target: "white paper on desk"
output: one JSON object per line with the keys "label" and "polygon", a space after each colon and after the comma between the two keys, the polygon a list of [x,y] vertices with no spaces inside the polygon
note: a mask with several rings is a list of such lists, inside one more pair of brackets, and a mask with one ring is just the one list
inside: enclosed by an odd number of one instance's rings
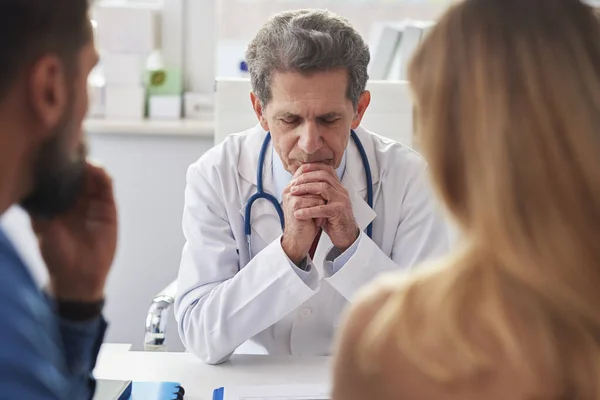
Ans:
{"label": "white paper on desk", "polygon": [[280,386],[244,386],[235,387],[226,386],[224,392],[224,400],[330,400],[330,389],[328,385],[282,385]]}

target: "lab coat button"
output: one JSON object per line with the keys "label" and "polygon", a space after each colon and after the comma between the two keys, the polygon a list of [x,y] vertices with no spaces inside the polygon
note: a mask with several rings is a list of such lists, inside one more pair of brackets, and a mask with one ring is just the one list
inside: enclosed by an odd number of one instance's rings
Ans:
{"label": "lab coat button", "polygon": [[312,310],[308,308],[306,308],[301,310],[300,315],[303,318],[307,318],[311,316],[312,312]]}

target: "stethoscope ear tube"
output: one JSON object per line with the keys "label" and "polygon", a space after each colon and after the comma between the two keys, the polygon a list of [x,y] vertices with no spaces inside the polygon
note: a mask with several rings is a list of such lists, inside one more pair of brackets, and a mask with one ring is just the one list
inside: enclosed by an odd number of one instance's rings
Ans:
{"label": "stethoscope ear tube", "polygon": [[[358,136],[354,130],[351,130],[351,136],[355,143],[359,151],[363,164],[364,170],[365,170],[367,189],[367,202],[370,208],[373,209],[374,205],[373,186],[372,182],[372,178],[370,166],[366,152]],[[367,228],[367,235],[372,238],[373,223],[371,222]]]}
{"label": "stethoscope ear tube", "polygon": [[263,179],[264,162],[266,154],[271,138],[270,132],[268,132],[263,142],[259,155],[257,171],[257,191],[247,202],[244,214],[245,222],[245,234],[248,238],[251,234],[251,210],[255,201],[259,199],[264,199],[270,201],[277,211],[280,221],[282,229],[283,230],[285,226],[284,216],[283,211],[277,199],[273,196],[264,192]]}

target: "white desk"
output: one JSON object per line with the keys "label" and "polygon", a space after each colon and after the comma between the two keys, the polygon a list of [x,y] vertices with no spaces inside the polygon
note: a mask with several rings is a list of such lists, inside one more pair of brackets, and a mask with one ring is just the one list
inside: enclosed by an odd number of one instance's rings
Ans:
{"label": "white desk", "polygon": [[117,351],[109,346],[105,346],[101,351],[95,371],[96,378],[142,381],[179,381],[186,391],[185,400],[212,400],[212,390],[220,386],[236,385],[309,384],[319,384],[326,383],[330,377],[328,357],[300,357],[237,355],[228,362],[218,366],[206,365],[189,353],[174,353]]}

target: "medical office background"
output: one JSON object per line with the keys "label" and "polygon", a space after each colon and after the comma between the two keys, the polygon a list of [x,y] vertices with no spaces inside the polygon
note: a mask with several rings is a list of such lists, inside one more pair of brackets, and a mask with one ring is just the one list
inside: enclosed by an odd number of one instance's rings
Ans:
{"label": "medical office background", "polygon": [[[303,8],[326,8],[348,18],[374,49],[378,46],[383,27],[408,20],[432,21],[447,8],[452,0],[134,0],[107,1],[96,0],[93,16],[97,31],[98,46],[107,71],[103,71],[103,61],[90,79],[94,97],[90,114],[85,124],[92,157],[102,163],[114,178],[120,218],[119,248],[106,290],[107,299],[105,314],[110,323],[106,342],[132,344],[134,350],[142,350],[146,315],[152,298],[177,277],[181,251],[184,241],[181,226],[186,171],[188,166],[214,145],[214,90],[216,77],[244,77],[243,59],[246,46],[258,29],[272,14],[285,10]],[[149,105],[147,85],[148,74],[143,74],[140,82],[128,75],[127,60],[133,53],[142,57],[149,71],[164,69],[182,87],[157,90],[156,101]],[[18,231],[28,259],[43,281],[43,268],[33,241],[25,227]],[[108,13],[101,7],[146,9],[151,11],[153,22],[149,26],[145,17],[126,17]],[[169,351],[183,351],[171,309],[167,326],[167,347]],[[103,73],[115,75],[108,80]]]}

